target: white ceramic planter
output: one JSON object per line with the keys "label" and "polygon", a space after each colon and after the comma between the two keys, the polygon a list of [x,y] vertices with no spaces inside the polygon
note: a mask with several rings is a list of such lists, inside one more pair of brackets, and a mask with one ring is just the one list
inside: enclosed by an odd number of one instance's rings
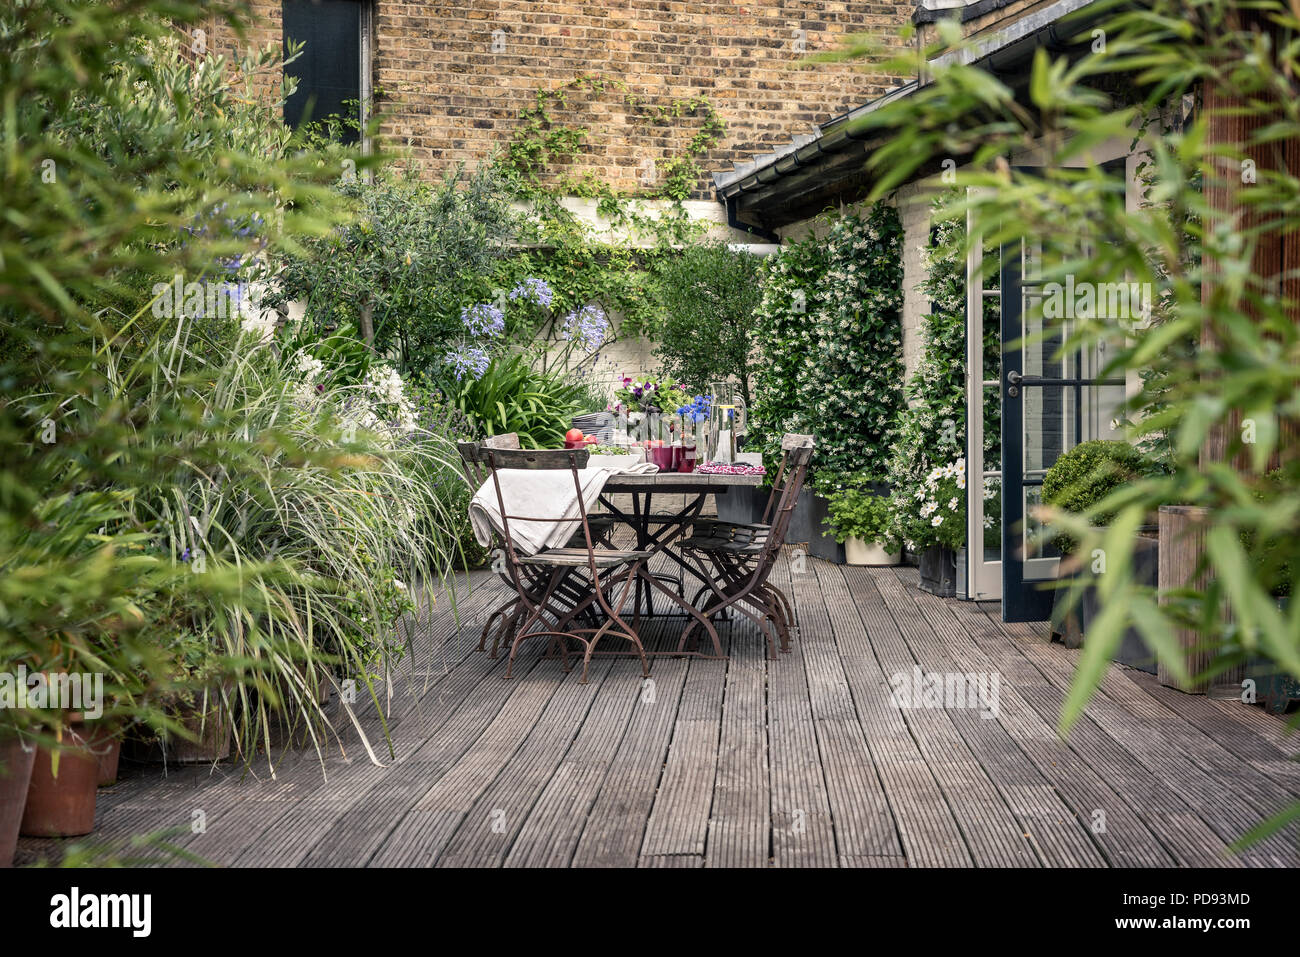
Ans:
{"label": "white ceramic planter", "polygon": [[890,553],[881,545],[854,537],[849,537],[844,543],[846,564],[862,566],[891,566],[899,564],[901,556],[899,552]]}

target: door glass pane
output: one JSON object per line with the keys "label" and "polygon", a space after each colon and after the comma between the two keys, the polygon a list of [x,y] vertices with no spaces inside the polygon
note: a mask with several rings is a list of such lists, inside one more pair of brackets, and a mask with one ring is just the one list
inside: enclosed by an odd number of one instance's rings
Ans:
{"label": "door glass pane", "polygon": [[[1041,486],[1033,485],[1023,487],[1024,514],[1025,518],[1022,540],[1024,559],[1028,563],[1036,559],[1046,559],[1059,558],[1062,552],[1051,542],[1052,535],[1034,515],[1037,506],[1041,505]],[[1024,572],[1025,580],[1055,577],[1055,568],[1044,568],[1037,575],[1031,565],[1026,565]]]}
{"label": "door glass pane", "polygon": [[1002,560],[1002,480],[1000,472],[986,473],[983,482],[983,541],[984,561],[989,562],[997,562]]}
{"label": "door glass pane", "polygon": [[302,56],[284,68],[285,75],[296,77],[299,82],[295,93],[284,104],[284,117],[287,124],[297,128],[308,116],[311,122],[323,122],[334,116],[340,121],[339,139],[347,144],[359,141],[357,125],[361,85],[361,25],[362,3],[358,0],[285,0],[282,10],[283,35],[286,47],[291,40],[305,43]]}
{"label": "door glass pane", "polygon": [[1038,478],[1055,464],[1062,452],[1076,444],[1075,415],[1077,400],[1075,387],[1055,385],[1026,385],[1023,389],[1023,411],[1024,415],[1023,456],[1025,478]]}

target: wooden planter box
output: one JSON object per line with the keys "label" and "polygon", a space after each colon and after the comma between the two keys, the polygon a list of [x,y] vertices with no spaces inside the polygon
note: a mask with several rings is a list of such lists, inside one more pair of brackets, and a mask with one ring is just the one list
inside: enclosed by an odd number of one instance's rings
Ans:
{"label": "wooden planter box", "polygon": [[[1051,620],[1051,633],[1053,638],[1059,638],[1069,649],[1083,646],[1090,623],[1096,619],[1101,611],[1098,593],[1090,563],[1085,562],[1066,579],[1084,580],[1083,592],[1075,606],[1067,612],[1065,608],[1067,591],[1065,587],[1058,588],[1054,596]],[[1157,586],[1159,563],[1159,540],[1139,535],[1134,542],[1133,573],[1136,583],[1153,587]],[[1112,660],[1152,674],[1158,672],[1153,654],[1144,643],[1136,629],[1130,628],[1125,633],[1118,648],[1112,656]]]}

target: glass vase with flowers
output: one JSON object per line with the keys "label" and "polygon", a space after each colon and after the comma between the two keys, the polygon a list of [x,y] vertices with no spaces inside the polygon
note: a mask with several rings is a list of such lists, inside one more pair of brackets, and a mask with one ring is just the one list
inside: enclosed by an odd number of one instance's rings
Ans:
{"label": "glass vase with flowers", "polygon": [[686,404],[687,396],[685,388],[670,377],[637,381],[625,375],[621,388],[615,390],[616,410],[627,417],[628,433],[646,447],[647,459],[666,471],[675,468],[673,448],[674,434],[677,430],[677,423],[673,418],[673,412]]}
{"label": "glass vase with flowers", "polygon": [[711,395],[696,395],[687,403],[681,406],[676,410],[680,423],[680,444],[681,452],[678,459],[677,470],[681,472],[692,472],[702,453],[707,461]]}

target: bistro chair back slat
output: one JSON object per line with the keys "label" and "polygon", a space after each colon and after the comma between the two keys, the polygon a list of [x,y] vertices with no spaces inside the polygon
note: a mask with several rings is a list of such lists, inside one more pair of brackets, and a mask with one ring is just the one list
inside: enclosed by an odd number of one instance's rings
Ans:
{"label": "bistro chair back slat", "polygon": [[775,510],[783,495],[789,475],[791,453],[801,448],[811,449],[813,445],[813,436],[804,434],[788,433],[782,436],[781,446],[783,454],[781,463],[774,477],[773,484],[760,523],[766,525],[772,524]]}

